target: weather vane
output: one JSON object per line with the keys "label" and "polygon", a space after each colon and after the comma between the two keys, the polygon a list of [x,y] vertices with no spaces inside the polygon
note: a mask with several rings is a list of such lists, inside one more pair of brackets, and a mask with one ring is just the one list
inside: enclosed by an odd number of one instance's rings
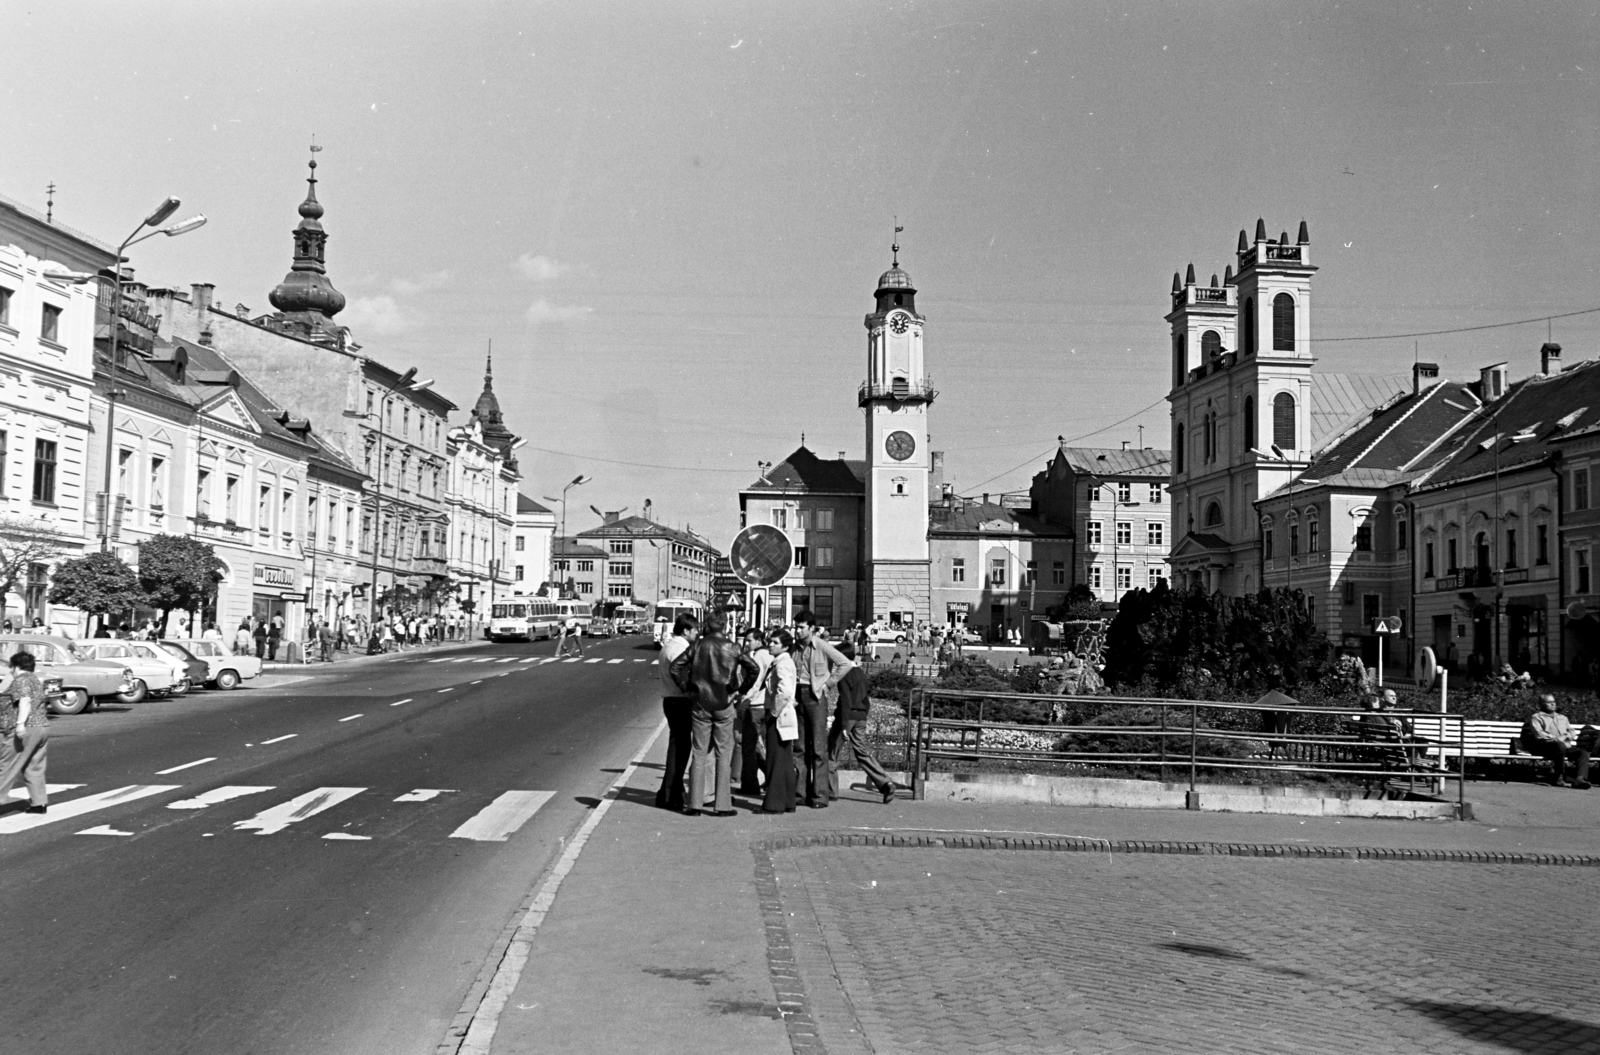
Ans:
{"label": "weather vane", "polygon": [[898,224],[898,217],[895,215],[894,233],[896,237],[892,241],[892,249],[893,255],[892,266],[898,266],[898,252],[899,248],[898,241],[898,234],[904,231],[904,227]]}

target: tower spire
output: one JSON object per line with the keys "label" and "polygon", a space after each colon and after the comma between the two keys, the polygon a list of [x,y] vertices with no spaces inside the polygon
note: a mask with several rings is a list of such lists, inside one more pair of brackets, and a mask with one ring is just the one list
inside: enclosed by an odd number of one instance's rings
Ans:
{"label": "tower spire", "polygon": [[892,241],[892,267],[898,267],[898,252],[900,247],[898,244],[898,234],[904,231],[904,227],[898,224],[898,218],[896,214],[895,218],[894,233],[895,236]]}
{"label": "tower spire", "polygon": [[346,305],[345,297],[334,288],[326,276],[325,246],[327,235],[319,221],[326,211],[316,197],[316,155],[323,148],[313,142],[310,149],[307,198],[297,208],[301,220],[293,232],[294,252],[291,270],[285,278],[268,296],[274,307],[303,327],[317,333],[334,329],[331,319]]}

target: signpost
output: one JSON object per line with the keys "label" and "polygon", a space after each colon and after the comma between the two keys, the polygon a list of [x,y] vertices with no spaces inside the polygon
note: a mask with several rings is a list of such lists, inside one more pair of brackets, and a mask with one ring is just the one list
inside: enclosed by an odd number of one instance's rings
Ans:
{"label": "signpost", "polygon": [[1373,631],[1378,637],[1378,660],[1377,671],[1378,685],[1380,692],[1383,685],[1383,665],[1384,637],[1391,635],[1397,635],[1401,632],[1402,626],[1400,617],[1396,616],[1376,618],[1373,623]]}
{"label": "signpost", "polygon": [[[771,525],[757,524],[742,529],[730,545],[729,560],[733,575],[748,587],[765,589],[779,583],[793,567],[794,548],[783,531]],[[751,617],[756,613],[752,605]]]}

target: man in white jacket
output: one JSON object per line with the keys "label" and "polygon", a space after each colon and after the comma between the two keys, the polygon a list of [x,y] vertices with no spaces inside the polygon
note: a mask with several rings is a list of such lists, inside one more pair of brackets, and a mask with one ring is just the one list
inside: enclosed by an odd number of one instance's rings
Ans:
{"label": "man in white jacket", "polygon": [[657,806],[679,812],[685,805],[684,777],[692,756],[692,712],[694,696],[680,688],[673,679],[671,669],[673,661],[689,649],[700,633],[698,621],[693,614],[684,613],[677,616],[672,634],[663,641],[659,664],[659,675],[669,736],[663,780],[655,800]]}

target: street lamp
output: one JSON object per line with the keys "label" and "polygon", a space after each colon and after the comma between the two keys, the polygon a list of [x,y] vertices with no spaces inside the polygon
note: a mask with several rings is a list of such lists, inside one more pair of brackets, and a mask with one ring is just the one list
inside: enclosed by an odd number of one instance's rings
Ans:
{"label": "street lamp", "polygon": [[168,196],[118,247],[114,268],[113,296],[110,311],[110,384],[108,389],[104,479],[99,515],[102,552],[108,550],[113,517],[111,492],[112,466],[114,455],[115,402],[119,394],[117,383],[119,363],[119,327],[123,274],[123,256],[128,248],[159,233],[171,237],[190,232],[204,225],[207,217],[200,214],[166,227],[160,227],[179,207],[180,199]]}
{"label": "street lamp", "polygon": [[382,540],[382,507],[384,470],[383,453],[383,442],[387,408],[391,399],[401,391],[418,392],[425,390],[434,383],[432,379],[412,383],[418,369],[411,367],[389,386],[389,391],[380,402],[377,412],[376,432],[377,436],[375,467],[376,484],[372,540],[373,548],[369,608],[370,623],[375,624],[377,616],[377,589]]}
{"label": "street lamp", "polygon": [[[592,476],[580,474],[562,488],[561,498],[557,499],[550,496],[545,496],[547,501],[559,501],[562,508],[561,529],[560,536],[564,541],[566,534],[566,519],[567,493],[573,487],[592,481]],[[550,563],[550,580],[554,582],[554,555],[555,549],[552,545]]]}

